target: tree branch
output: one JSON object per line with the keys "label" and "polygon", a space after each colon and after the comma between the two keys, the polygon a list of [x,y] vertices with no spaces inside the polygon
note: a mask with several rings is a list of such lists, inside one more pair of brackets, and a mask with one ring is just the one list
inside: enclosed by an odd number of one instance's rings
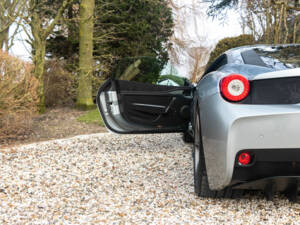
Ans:
{"label": "tree branch", "polygon": [[44,32],[45,38],[53,31],[54,27],[58,22],[61,18],[62,14],[68,5],[69,4],[74,0],[64,0],[55,17],[49,26],[48,26]]}

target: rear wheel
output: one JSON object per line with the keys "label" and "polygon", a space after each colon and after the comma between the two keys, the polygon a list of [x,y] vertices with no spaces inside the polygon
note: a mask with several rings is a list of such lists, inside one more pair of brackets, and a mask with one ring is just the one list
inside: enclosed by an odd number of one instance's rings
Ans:
{"label": "rear wheel", "polygon": [[193,136],[187,131],[183,133],[183,141],[186,143],[193,143],[194,141]]}
{"label": "rear wheel", "polygon": [[209,187],[208,178],[206,170],[205,160],[203,148],[201,131],[200,124],[200,119],[199,114],[198,107],[196,107],[194,119],[194,145],[192,154],[193,154],[194,179],[194,186],[195,194],[200,197],[219,198],[238,198],[242,196],[243,194],[243,190],[239,190],[233,189],[229,187],[219,191],[211,190]]}

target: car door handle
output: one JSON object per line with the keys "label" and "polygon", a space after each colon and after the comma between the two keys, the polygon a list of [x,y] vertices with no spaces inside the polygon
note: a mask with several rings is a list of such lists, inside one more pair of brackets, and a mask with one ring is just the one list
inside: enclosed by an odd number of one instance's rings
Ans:
{"label": "car door handle", "polygon": [[166,107],[161,105],[148,104],[138,103],[133,103],[132,105],[136,108],[134,109],[141,111],[154,114],[161,114],[165,113],[166,109]]}
{"label": "car door handle", "polygon": [[172,97],[172,99],[169,104],[165,109],[164,115],[165,114],[167,114],[170,109],[173,105],[175,103],[176,97]]}
{"label": "car door handle", "polygon": [[168,113],[170,109],[173,105],[175,103],[176,97],[173,97],[170,102],[167,106],[151,104],[137,103],[132,103],[135,109],[141,111],[154,114],[166,114]]}

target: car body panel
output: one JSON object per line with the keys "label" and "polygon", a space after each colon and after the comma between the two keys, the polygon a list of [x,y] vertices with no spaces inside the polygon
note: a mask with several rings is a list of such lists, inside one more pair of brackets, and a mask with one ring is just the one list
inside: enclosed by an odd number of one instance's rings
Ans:
{"label": "car body panel", "polygon": [[235,64],[228,64],[218,71],[210,73],[201,79],[196,88],[196,92],[199,106],[203,144],[206,164],[210,188],[214,190],[221,189],[231,184],[231,182],[236,154],[241,150],[252,149],[272,148],[276,149],[281,148],[300,148],[300,140],[298,136],[300,120],[300,104],[289,105],[260,105],[240,104],[228,102],[221,96],[219,84],[222,78],[234,72],[242,72],[245,77],[250,80],[268,79],[285,77],[289,74],[294,77],[300,75],[300,68],[278,71],[273,71],[268,68],[263,68],[251,65],[242,66]]}
{"label": "car body panel", "polygon": [[210,188],[214,190],[219,190],[229,185],[231,181],[237,153],[242,150],[253,149],[269,149],[292,148],[300,148],[299,130],[300,118],[300,104],[292,105],[250,105],[234,104],[226,101],[217,93],[199,101],[201,124],[201,128],[206,165]]}
{"label": "car body panel", "polygon": [[269,79],[278,78],[296,77],[300,76],[300,68],[293,68],[295,69],[291,69],[285,70],[277,71],[266,73],[259,74],[254,77],[253,80]]}
{"label": "car body panel", "polygon": [[219,70],[206,75],[206,76],[217,73],[217,74],[221,72],[225,76],[229,74],[234,73],[240,74],[244,76],[248,79],[251,80],[256,76],[260,74],[272,72],[275,72],[275,70],[271,69],[271,68],[255,66],[256,65],[249,65],[231,64],[226,64],[226,65],[220,68]]}

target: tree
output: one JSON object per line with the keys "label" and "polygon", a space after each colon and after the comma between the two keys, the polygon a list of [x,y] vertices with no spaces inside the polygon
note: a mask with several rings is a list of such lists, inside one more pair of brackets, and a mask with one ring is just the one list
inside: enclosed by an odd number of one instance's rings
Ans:
{"label": "tree", "polygon": [[[7,51],[9,50],[13,43],[13,40],[9,45],[9,32],[12,24],[18,20],[19,20],[22,15],[24,11],[24,8],[25,0],[4,0],[0,1],[0,49]],[[11,37],[12,41],[19,27],[17,25]]]}
{"label": "tree", "polygon": [[[53,0],[28,0],[26,3],[26,13],[27,15],[22,18],[25,24],[24,30],[27,34],[29,40],[33,50],[34,75],[40,82],[39,86],[40,106],[39,104],[40,112],[44,112],[45,110],[44,94],[43,77],[45,61],[46,46],[47,38],[52,34],[53,30],[58,23],[61,18],[64,11],[68,5],[72,0],[55,1]],[[28,31],[26,25],[29,25],[31,33]]]}
{"label": "tree", "polygon": [[72,73],[77,75],[78,71],[79,57],[79,16],[80,0],[74,0],[67,8],[61,18],[60,22],[54,31],[51,35],[47,40],[46,50],[46,54],[49,59],[60,59],[61,63],[63,60],[64,69]]}
{"label": "tree", "polygon": [[[169,0],[169,4],[172,9],[174,17],[174,32],[170,39],[172,45],[169,49],[169,53],[171,57],[171,64],[182,71],[186,71],[186,74],[182,74],[180,75],[188,76],[193,83],[200,79],[205,69],[206,64],[211,50],[211,44],[207,42],[208,39],[205,33],[205,22],[207,16],[205,12],[208,4],[200,0],[194,0],[187,3],[187,2],[179,0]],[[187,27],[191,27],[192,25],[193,29],[187,29]]]}
{"label": "tree", "polygon": [[289,43],[293,43],[300,42],[300,34],[299,30],[300,18],[300,0],[247,0],[243,1],[239,0],[208,0],[211,4],[209,10],[209,15],[221,18],[220,16],[226,16],[227,9],[231,8],[232,6],[241,5],[240,9],[242,20],[242,24],[243,28],[248,28],[254,37],[261,42],[270,44]]}
{"label": "tree", "polygon": [[[172,11],[168,6],[166,0],[153,0],[149,1],[145,0],[138,1],[132,0],[128,1],[112,0],[95,0],[95,7],[94,34],[94,76],[104,79],[115,75],[116,67],[126,70],[131,64],[140,59],[141,63],[139,67],[142,71],[135,76],[131,78],[140,81],[155,82],[159,75],[160,71],[168,60],[168,50],[170,47],[169,37],[173,34],[173,24]],[[73,28],[73,33],[79,32],[79,26],[74,19],[70,20],[69,16],[65,14],[64,21],[68,24],[66,29],[56,32],[50,40],[47,50],[48,55],[59,58],[66,58],[71,56],[76,59],[78,52],[78,38],[71,36],[69,30]],[[67,53],[66,49],[72,49]],[[120,62],[123,66],[117,66]],[[150,63],[153,67],[147,66]],[[156,62],[152,61],[156,58]]]}
{"label": "tree", "polygon": [[296,1],[280,0],[282,1],[262,0],[248,0],[243,3],[243,9],[241,15],[243,19],[243,26],[246,27],[259,42],[271,44],[288,43],[295,43],[300,41],[300,15],[298,12],[297,3]]}
{"label": "tree", "polygon": [[91,79],[93,71],[94,60],[93,59],[93,44],[94,22],[94,16],[95,0],[81,0],[80,7],[80,11],[79,34],[79,74],[78,89],[76,106],[80,108],[87,109],[94,105],[92,98],[92,83]]}
{"label": "tree", "polygon": [[207,61],[211,50],[209,47],[205,47],[199,46],[201,47],[189,49],[191,50],[189,52],[191,59],[191,79],[190,77],[191,82],[195,83],[200,80],[200,79],[205,71],[205,64]]}
{"label": "tree", "polygon": [[[95,34],[96,42],[100,36],[102,39],[100,43],[95,45],[95,55],[102,63],[111,65],[113,68],[123,59],[128,58],[128,67],[137,60],[141,60],[140,68],[150,69],[150,71],[144,71],[131,79],[142,81],[155,82],[159,76],[159,71],[155,72],[145,64],[150,63],[155,64],[162,69],[169,59],[168,50],[170,47],[169,37],[173,34],[173,23],[172,12],[166,0],[137,1],[135,0],[122,1],[118,0],[96,0],[97,3],[105,6],[101,10],[102,14],[97,12],[97,15],[104,15],[96,17]],[[107,34],[107,31],[113,34],[111,38],[103,42],[102,40]],[[113,76],[109,70],[104,76]],[[157,60],[157,63],[153,62],[153,58]],[[105,57],[109,55],[111,57]]]}

